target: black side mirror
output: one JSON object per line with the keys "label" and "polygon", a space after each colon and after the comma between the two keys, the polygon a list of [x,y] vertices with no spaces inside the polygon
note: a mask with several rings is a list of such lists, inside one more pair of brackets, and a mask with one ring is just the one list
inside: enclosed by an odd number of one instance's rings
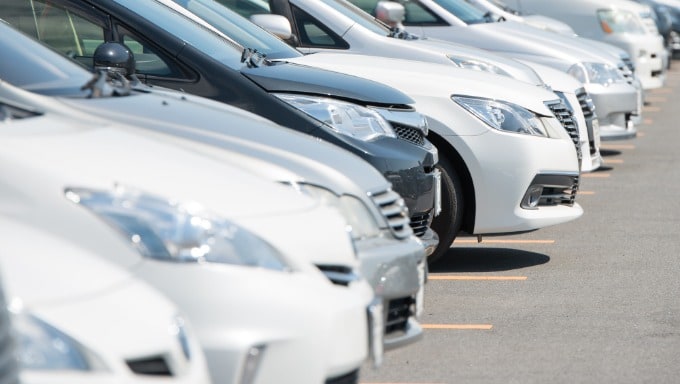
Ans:
{"label": "black side mirror", "polygon": [[105,42],[97,47],[94,53],[93,62],[94,69],[97,73],[102,70],[119,74],[124,77],[133,76],[135,73],[135,60],[132,51],[122,44],[117,42]]}

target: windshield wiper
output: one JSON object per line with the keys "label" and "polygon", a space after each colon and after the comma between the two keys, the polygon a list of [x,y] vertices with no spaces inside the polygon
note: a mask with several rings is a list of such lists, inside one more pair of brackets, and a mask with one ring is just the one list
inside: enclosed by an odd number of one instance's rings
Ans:
{"label": "windshield wiper", "polygon": [[389,32],[388,37],[395,38],[403,40],[416,40],[420,39],[420,36],[411,33],[406,31],[405,29],[396,27],[391,27]]}
{"label": "windshield wiper", "polygon": [[266,54],[260,52],[256,49],[248,48],[244,48],[241,58],[241,62],[246,64],[250,68],[256,67],[255,68],[259,67],[263,65],[270,65],[271,63],[266,58]]}

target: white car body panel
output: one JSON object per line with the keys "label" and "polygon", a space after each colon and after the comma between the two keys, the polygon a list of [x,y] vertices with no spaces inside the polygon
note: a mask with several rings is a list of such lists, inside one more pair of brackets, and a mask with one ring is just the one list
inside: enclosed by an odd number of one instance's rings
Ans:
{"label": "white car body panel", "polygon": [[[184,148],[155,140],[160,135],[83,116],[62,105],[65,115],[51,109],[47,115],[11,121],[3,126],[0,139],[7,150],[1,152],[0,171],[2,175],[0,211],[40,226],[118,264],[153,285],[175,302],[195,326],[215,382],[239,380],[245,357],[252,346],[267,345],[255,383],[267,383],[274,377],[283,382],[316,383],[358,369],[368,355],[367,305],[373,300],[373,292],[365,279],[356,280],[347,287],[334,285],[310,263],[321,249],[329,262],[356,270],[359,266],[343,219],[337,212],[274,182],[263,180]],[[294,272],[279,272],[219,264],[181,264],[145,259],[132,250],[110,227],[87,210],[65,199],[64,188],[68,186],[111,189],[115,182],[159,196],[185,201],[197,201],[212,212],[232,220],[262,237],[284,254]],[[241,341],[225,337],[219,349],[215,334],[230,335],[237,329],[243,330]],[[23,100],[46,106],[54,102],[40,96],[25,94]],[[272,317],[271,308],[279,308],[278,316]],[[290,365],[296,355],[297,368]]]}

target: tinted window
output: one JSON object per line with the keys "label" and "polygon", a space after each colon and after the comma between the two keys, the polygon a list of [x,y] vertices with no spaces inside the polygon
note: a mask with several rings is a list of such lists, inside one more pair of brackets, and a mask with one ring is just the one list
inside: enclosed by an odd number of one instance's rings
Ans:
{"label": "tinted window", "polygon": [[319,21],[307,13],[297,7],[293,7],[293,15],[295,24],[299,34],[300,45],[304,47],[318,47],[342,49],[349,49],[348,45],[341,37],[334,33]]}
{"label": "tinted window", "polygon": [[[389,33],[389,29],[381,23],[377,21],[371,16],[375,13],[368,13],[354,5],[344,0],[320,0],[324,3],[355,22],[377,34],[386,35]],[[372,9],[375,10],[375,4]],[[375,1],[376,5],[377,1]]]}
{"label": "tinted window", "polygon": [[456,0],[434,0],[434,2],[463,21],[467,24],[484,23],[488,20],[484,17],[484,12],[479,10],[473,6],[462,1]]}

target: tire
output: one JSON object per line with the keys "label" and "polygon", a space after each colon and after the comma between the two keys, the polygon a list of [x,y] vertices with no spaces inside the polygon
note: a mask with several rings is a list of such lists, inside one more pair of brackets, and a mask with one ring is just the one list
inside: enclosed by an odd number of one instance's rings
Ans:
{"label": "tire", "polygon": [[451,245],[455,239],[460,229],[462,221],[464,209],[464,205],[462,187],[458,174],[451,165],[448,159],[441,157],[439,163],[435,166],[441,171],[441,199],[442,209],[440,214],[434,218],[431,227],[439,236],[439,244],[433,253],[428,258],[428,264],[431,265],[447,253]]}

